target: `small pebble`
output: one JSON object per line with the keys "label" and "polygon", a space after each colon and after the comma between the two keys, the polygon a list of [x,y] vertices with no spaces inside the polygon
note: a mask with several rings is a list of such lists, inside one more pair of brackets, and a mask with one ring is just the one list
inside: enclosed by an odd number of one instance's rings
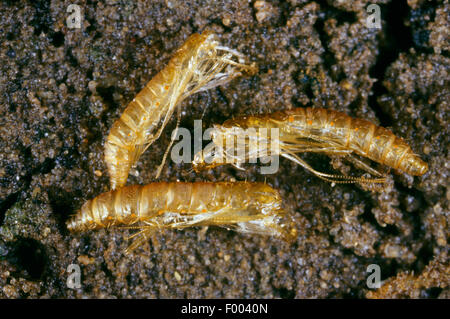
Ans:
{"label": "small pebble", "polygon": [[223,17],[222,22],[224,26],[229,26],[231,24],[231,20],[227,17],[225,18],[224,19]]}
{"label": "small pebble", "polygon": [[81,264],[86,265],[93,264],[95,262],[95,258],[87,256],[88,255],[80,255],[77,259]]}
{"label": "small pebble", "polygon": [[257,10],[256,14],[256,18],[259,23],[260,23],[269,18],[273,15],[273,5],[265,1],[257,1],[254,3],[254,8]]}
{"label": "small pebble", "polygon": [[102,172],[99,170],[95,170],[94,173],[96,176],[101,177],[102,176]]}

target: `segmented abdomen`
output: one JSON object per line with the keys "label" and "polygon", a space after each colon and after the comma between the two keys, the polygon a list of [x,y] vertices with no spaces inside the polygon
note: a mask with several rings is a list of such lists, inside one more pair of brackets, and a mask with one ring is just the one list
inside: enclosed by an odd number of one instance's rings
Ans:
{"label": "segmented abdomen", "polygon": [[[244,64],[243,55],[232,49],[219,45],[215,35],[209,31],[205,31],[201,34],[192,34],[169,62],[167,66],[152,79],[128,106],[118,121],[114,123],[105,145],[105,160],[107,164],[112,190],[125,185],[128,176],[128,172],[148,146],[152,144],[159,136],[171,117],[175,109],[183,99],[197,92],[210,89],[219,85],[223,85],[244,72],[250,74],[256,72],[257,68],[253,65]],[[164,154],[163,163],[166,159]]]}
{"label": "segmented abdomen", "polygon": [[[378,126],[364,119],[353,118],[341,112],[320,108],[307,108],[305,109],[297,108],[292,113],[297,121],[301,122],[301,125],[309,130],[314,134],[318,134],[336,142],[341,145],[352,150],[359,155],[367,157],[374,161],[391,167],[395,169],[399,169],[411,175],[422,175],[427,171],[428,167],[412,150],[408,144],[403,139],[396,136],[388,129]],[[287,110],[286,115],[289,116],[291,112]]]}
{"label": "segmented abdomen", "polygon": [[121,116],[113,125],[111,129],[105,145],[105,161],[107,165],[112,189],[125,185],[129,171],[138,159],[148,144],[152,142],[152,135],[160,124],[161,120],[166,116],[170,116],[173,110],[168,109],[171,105],[167,102],[171,98],[175,98],[175,101],[179,100],[183,92],[179,92],[177,96],[173,96],[173,92],[180,83],[175,80],[177,73],[185,60],[190,58],[189,52],[195,46],[202,42],[210,33],[205,31],[203,35],[197,34],[193,34],[186,42],[176,53],[165,68],[158,73],[137,95],[129,104]]}
{"label": "segmented abdomen", "polygon": [[160,183],[153,183],[143,186],[129,186],[102,194],[84,204],[81,209],[67,224],[68,229],[72,231],[82,231],[92,229],[96,229],[118,225],[132,225],[142,221],[145,225],[157,228],[181,228],[199,225],[213,225],[233,228],[241,232],[266,233],[286,238],[289,237],[278,224],[279,216],[284,214],[279,193],[265,183],[229,182],[210,183],[206,182],[189,183],[177,182],[170,183],[162,182]]}
{"label": "segmented abdomen", "polygon": [[145,149],[152,132],[156,130],[167,109],[159,106],[164,104],[163,100],[168,94],[162,85],[162,83],[170,81],[170,77],[173,72],[170,68],[162,71],[145,86],[127,107],[121,117],[113,124],[105,144],[105,161],[107,165],[112,189],[122,186],[126,183],[129,171]]}
{"label": "segmented abdomen", "polygon": [[298,108],[290,110],[281,111],[266,115],[244,117],[227,121],[222,125],[226,127],[239,126],[244,128],[255,127],[278,127],[280,131],[280,142],[284,141],[282,135],[289,136],[289,140],[296,138],[310,138],[330,147],[334,145],[351,150],[357,154],[368,158],[374,161],[417,176],[422,175],[428,170],[428,165],[417,156],[403,139],[396,136],[388,129],[378,126],[364,119],[353,118],[341,112],[322,108]]}

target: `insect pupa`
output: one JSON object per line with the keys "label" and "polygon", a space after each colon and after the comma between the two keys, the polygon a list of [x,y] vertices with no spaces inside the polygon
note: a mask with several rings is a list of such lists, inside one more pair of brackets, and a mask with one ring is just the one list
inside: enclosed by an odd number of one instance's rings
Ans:
{"label": "insect pupa", "polygon": [[[197,172],[230,162],[240,168],[239,164],[245,162],[250,159],[272,151],[272,155],[280,155],[291,160],[305,168],[320,178],[330,182],[339,183],[385,183],[385,177],[378,171],[359,159],[355,155],[368,158],[373,161],[407,173],[411,175],[418,176],[425,174],[428,169],[428,165],[420,159],[403,139],[396,136],[389,130],[362,119],[353,118],[341,112],[322,108],[298,108],[264,115],[246,116],[226,121],[221,125],[215,125],[211,135],[215,147],[205,152],[199,152],[194,156],[193,167]],[[368,178],[343,175],[335,175],[318,172],[297,155],[303,152],[311,152],[342,156],[359,168],[378,178]],[[275,128],[279,130],[277,136],[263,135],[259,134],[261,128]],[[278,146],[276,153],[272,150],[260,149],[258,153],[249,151],[261,147],[266,147],[275,141]],[[254,129],[255,134],[246,139],[237,138],[249,129]],[[242,141],[235,144],[230,148],[226,142],[227,140]],[[239,153],[236,149],[245,150]]]}
{"label": "insect pupa", "polygon": [[142,186],[126,186],[119,189],[104,193],[85,203],[79,212],[67,222],[67,226],[70,231],[75,232],[120,226],[140,230],[129,238],[137,237],[128,248],[128,252],[138,247],[157,231],[165,229],[179,229],[195,226],[217,226],[235,230],[242,233],[276,236],[289,241],[295,238],[296,232],[294,228],[288,231],[280,221],[285,212],[282,207],[282,201],[278,191],[264,183],[234,182],[198,182],[194,183],[176,182],[157,182]]}
{"label": "insect pupa", "polygon": [[[205,31],[201,34],[193,34],[175,54],[168,63],[137,95],[129,104],[119,119],[113,124],[105,144],[105,159],[110,178],[110,183],[112,190],[125,185],[131,167],[135,165],[140,156],[154,141],[158,139],[173,113],[182,100],[195,93],[209,89],[226,83],[243,73],[251,74],[257,71],[255,65],[245,64],[244,55],[234,50],[220,45],[215,34],[209,31]],[[172,139],[157,173],[159,175],[170,147],[174,143]],[[180,110],[178,116],[177,129],[180,119]]]}

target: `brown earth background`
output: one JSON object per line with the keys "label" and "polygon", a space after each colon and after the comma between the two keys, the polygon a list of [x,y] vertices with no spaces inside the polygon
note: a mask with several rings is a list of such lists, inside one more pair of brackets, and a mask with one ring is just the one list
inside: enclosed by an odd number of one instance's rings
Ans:
{"label": "brown earth background", "polygon": [[[158,1],[76,1],[82,12],[81,29],[67,28],[67,8],[72,1],[50,1],[2,1],[0,8],[0,298],[341,298],[388,297],[449,298],[450,269],[448,255],[449,219],[449,23],[449,1],[394,0],[368,1]],[[216,31],[223,44],[242,52],[258,65],[260,71],[252,77],[239,78],[224,86],[195,95],[183,102],[182,126],[192,130],[195,119],[203,119],[204,129],[234,116],[265,113],[297,107],[315,106],[339,110],[389,128],[397,135],[403,137],[430,166],[430,171],[420,178],[390,172],[387,188],[381,192],[372,192],[355,185],[329,185],[288,160],[281,159],[279,171],[273,175],[260,175],[257,165],[247,165],[244,172],[227,165],[199,175],[190,171],[190,165],[167,162],[160,181],[221,181],[234,180],[263,181],[280,190],[286,208],[298,231],[298,240],[290,245],[277,239],[245,235],[213,227],[164,232],[129,256],[124,255],[128,230],[111,229],[72,235],[67,230],[64,223],[86,201],[109,189],[108,178],[103,157],[103,144],[112,125],[127,105],[152,77],[164,67],[174,52],[192,34],[206,28]],[[146,184],[154,180],[154,174],[175,126],[173,118],[160,139],[144,153],[128,180],[128,184]],[[303,154],[303,158],[324,172],[361,173],[339,160],[316,154]],[[384,286],[375,292],[366,286],[367,267],[371,264],[379,264]],[[382,30],[366,27],[368,3],[378,3],[381,9]],[[81,289],[69,289],[66,284],[68,265],[81,265]]]}

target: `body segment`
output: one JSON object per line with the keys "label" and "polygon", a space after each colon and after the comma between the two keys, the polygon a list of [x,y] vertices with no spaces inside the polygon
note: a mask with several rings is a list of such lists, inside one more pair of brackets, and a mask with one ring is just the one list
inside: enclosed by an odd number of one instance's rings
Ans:
{"label": "body segment", "polygon": [[271,235],[288,239],[292,236],[286,231],[280,223],[280,218],[284,213],[280,196],[278,192],[264,183],[232,182],[211,183],[207,182],[189,183],[176,182],[172,183],[153,183],[143,186],[127,186],[117,190],[104,193],[91,200],[87,201],[73,218],[67,222],[67,226],[70,231],[83,231],[115,226],[134,226],[140,230],[144,237],[158,229],[183,228],[194,226],[219,226],[246,233]]}
{"label": "body segment", "polygon": [[[366,120],[353,118],[341,112],[320,108],[298,108],[265,115],[247,116],[229,120],[220,125],[215,125],[212,137],[215,144],[225,145],[225,140],[234,138],[242,130],[254,129],[269,128],[277,128],[279,133],[275,138],[279,140],[279,155],[286,157],[309,169],[318,176],[334,182],[384,182],[383,178],[375,179],[360,179],[347,176],[326,174],[315,171],[296,155],[301,152],[318,152],[330,155],[343,155],[347,158],[372,174],[382,176],[376,170],[372,169],[354,157],[353,154],[368,158],[373,161],[405,172],[412,175],[419,176],[424,174],[428,168],[427,164],[418,157],[404,140],[396,136],[390,131]],[[209,165],[204,162],[209,154],[197,154],[194,160],[194,169],[198,170],[219,165],[213,162]],[[227,150],[223,146],[221,149],[225,158],[235,150]],[[255,140],[259,142],[269,138],[256,136]],[[248,152],[246,157],[241,159],[241,163],[248,159]]]}
{"label": "body segment", "polygon": [[134,165],[142,153],[158,138],[171,117],[175,109],[181,101],[190,95],[225,83],[245,72],[254,72],[256,67],[243,64],[243,56],[234,50],[220,46],[215,35],[210,32],[206,31],[201,34],[193,34],[175,54],[164,69],[159,72],[138,94],[129,104],[121,116],[113,125],[105,144],[105,159],[110,177],[110,183],[112,189],[125,185],[130,168]]}

